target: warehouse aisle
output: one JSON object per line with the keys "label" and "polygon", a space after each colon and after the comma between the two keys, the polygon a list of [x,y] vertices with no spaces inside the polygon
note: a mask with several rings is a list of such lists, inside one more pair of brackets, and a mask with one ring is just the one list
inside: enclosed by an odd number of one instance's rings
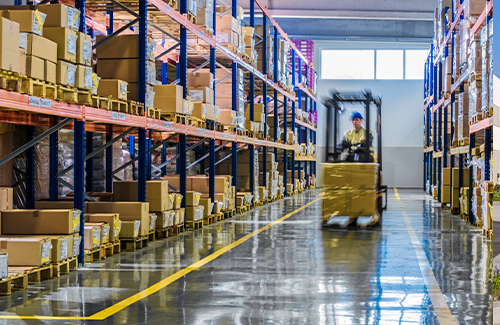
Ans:
{"label": "warehouse aisle", "polygon": [[[0,297],[0,324],[78,323],[93,324],[306,324],[438,324],[438,317],[446,317],[446,308],[435,309],[432,304],[443,297],[457,323],[487,324],[491,318],[491,287],[484,265],[491,267],[492,245],[475,229],[444,212],[419,190],[400,190],[401,204],[396,198],[394,191],[389,192],[389,210],[384,214],[382,227],[371,229],[321,229],[321,200],[313,201],[319,197],[320,191],[316,190],[257,209],[237,218],[163,241],[154,242],[147,248],[134,253],[123,253],[56,280],[47,281],[7,297]],[[32,315],[57,316],[53,319],[16,321],[4,317],[16,315]],[[424,280],[419,264],[425,256],[433,268],[433,273]],[[423,283],[434,277],[440,288],[428,291]],[[423,247],[425,254],[417,258],[415,242]],[[288,214],[310,202],[314,202],[292,215]],[[408,235],[410,227],[416,234],[418,241]],[[281,223],[269,224],[284,216]],[[210,255],[215,251],[221,256]],[[261,233],[251,234],[260,229]]]}

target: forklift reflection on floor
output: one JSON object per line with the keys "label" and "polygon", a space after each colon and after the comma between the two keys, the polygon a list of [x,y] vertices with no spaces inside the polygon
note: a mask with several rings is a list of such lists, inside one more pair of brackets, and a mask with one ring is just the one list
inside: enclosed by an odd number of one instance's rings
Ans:
{"label": "forklift reflection on floor", "polygon": [[[382,186],[382,147],[381,124],[381,97],[374,98],[370,90],[366,90],[360,93],[341,93],[334,90],[329,98],[324,99],[324,105],[327,111],[327,121],[326,128],[327,132],[326,141],[326,163],[344,163],[348,162],[363,163],[378,163],[376,187],[376,211],[372,216],[366,217],[353,215],[328,217],[323,219],[323,226],[349,226],[353,225],[364,226],[373,226],[381,224],[382,212],[387,209],[387,186]],[[344,138],[339,144],[337,137],[338,133],[338,123],[339,115],[344,112],[344,103],[359,104],[364,104],[366,121],[365,135],[370,135],[358,143],[353,143]],[[376,159],[374,159],[372,143],[373,137],[370,128],[370,105],[375,104],[377,115],[376,129],[377,143],[377,152]],[[357,115],[355,113],[353,117],[362,118],[361,114]],[[383,197],[385,193],[385,205],[383,205]]]}

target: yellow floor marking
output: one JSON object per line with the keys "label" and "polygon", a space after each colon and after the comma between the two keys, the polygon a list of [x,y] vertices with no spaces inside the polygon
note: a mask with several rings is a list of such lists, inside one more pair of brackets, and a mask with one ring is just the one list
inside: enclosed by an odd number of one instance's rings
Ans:
{"label": "yellow floor marking", "polygon": [[184,276],[210,262],[221,255],[238,246],[254,236],[282,222],[290,217],[321,199],[320,197],[278,219],[259,229],[222,248],[208,256],[173,274],[168,277],[136,294],[117,303],[89,317],[84,317],[30,316],[6,315],[0,315],[0,319],[27,319],[50,320],[103,320],[112,315],[150,295],[155,293]]}
{"label": "yellow floor marking", "polygon": [[[457,324],[450,311],[443,294],[436,280],[432,269],[422,246],[412,226],[409,218],[404,207],[402,205],[400,209],[403,215],[404,221],[409,235],[414,249],[417,256],[417,258],[426,287],[432,302],[433,308],[436,313],[439,323],[443,325],[452,324]],[[402,203],[398,192],[394,187],[395,195],[399,203]]]}

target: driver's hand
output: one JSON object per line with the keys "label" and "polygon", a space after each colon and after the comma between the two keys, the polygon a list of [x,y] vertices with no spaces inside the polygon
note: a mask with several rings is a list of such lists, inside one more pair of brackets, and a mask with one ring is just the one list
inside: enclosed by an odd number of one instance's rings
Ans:
{"label": "driver's hand", "polygon": [[365,143],[367,141],[365,139],[361,139],[360,141],[361,143]]}

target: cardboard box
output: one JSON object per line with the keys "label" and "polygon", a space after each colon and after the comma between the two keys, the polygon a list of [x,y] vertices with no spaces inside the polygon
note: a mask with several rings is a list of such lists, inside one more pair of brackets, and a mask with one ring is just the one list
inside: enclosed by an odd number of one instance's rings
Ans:
{"label": "cardboard box", "polygon": [[53,210],[25,210],[20,209],[16,210],[6,210],[2,212],[1,219],[2,235],[36,235],[40,234],[61,235],[68,235],[79,231],[80,227],[80,210],[67,209]]}
{"label": "cardboard box", "polygon": [[149,223],[150,219],[149,214],[149,203],[137,202],[87,202],[86,205],[86,210],[89,213],[118,213],[119,217],[122,222],[122,230],[123,228],[123,221],[132,221],[137,220],[141,221],[139,236],[146,236],[149,232]]}
{"label": "cardboard box", "polygon": [[68,28],[60,27],[49,27],[45,29],[44,37],[56,43],[57,43],[57,59],[69,62],[76,63],[77,51],[78,33]]}
{"label": "cardboard box", "polygon": [[350,208],[351,216],[373,216],[376,212],[376,194],[375,190],[350,190]]}
{"label": "cardboard box", "polygon": [[[149,205],[149,210],[155,212],[164,211],[169,209],[169,204],[168,181],[157,181],[154,180],[146,182],[146,198]],[[113,183],[114,197],[115,201],[136,202],[138,198],[138,185],[137,181],[116,181]]]}
{"label": "cardboard box", "polygon": [[90,225],[85,225],[84,228],[84,249],[89,250],[91,250],[100,246],[101,232],[101,228],[100,226]]}
{"label": "cardboard box", "polygon": [[43,25],[47,15],[42,12],[31,10],[3,10],[2,16],[10,20],[19,24],[19,31],[22,32],[34,33],[34,34],[42,36],[43,34]]}
{"label": "cardboard box", "polygon": [[[96,52],[97,56],[97,59],[138,59],[139,49],[139,35],[135,34],[123,35],[118,35],[108,40],[104,43],[99,46]],[[154,42],[152,38],[148,36],[147,41],[150,48],[147,49],[147,60],[154,60],[155,52],[150,50]],[[108,36],[102,35],[96,35],[96,43],[98,43],[102,40]]]}
{"label": "cardboard box", "polygon": [[127,100],[127,89],[128,83],[125,81],[117,79],[101,79],[99,82],[99,86],[97,90],[98,96],[107,97],[111,96],[113,98]]}
{"label": "cardboard box", "polygon": [[193,102],[193,111],[191,112],[191,116],[194,117],[201,119],[206,119],[207,117],[207,115],[208,105],[202,102]]}
{"label": "cardboard box", "polygon": [[175,211],[173,210],[167,210],[169,211],[156,212],[156,217],[157,215],[156,222],[156,229],[162,229],[173,226],[174,224]]}
{"label": "cardboard box", "polygon": [[48,39],[34,34],[29,33],[25,35],[27,39],[26,51],[26,55],[31,55],[42,59],[47,60],[56,64],[57,62],[58,44]]}
{"label": "cardboard box", "polygon": [[87,66],[79,65],[77,65],[77,68],[75,76],[75,86],[80,89],[88,90],[92,89],[93,85],[92,73],[92,68]]}
{"label": "cardboard box", "polygon": [[203,206],[188,206],[187,208],[186,206],[185,215],[186,221],[198,221],[203,220],[203,210],[204,210]]}
{"label": "cardboard box", "polygon": [[204,207],[203,215],[205,218],[205,216],[207,217],[212,214],[213,210],[213,205],[210,198],[201,198],[199,204],[199,205]]}
{"label": "cardboard box", "polygon": [[226,126],[235,126],[236,124],[236,111],[231,110],[227,109],[221,109],[221,113],[218,121]]}
{"label": "cardboard box", "polygon": [[74,234],[68,236],[70,239],[68,245],[68,249],[71,249],[71,254],[69,253],[68,252],[69,256],[73,256],[74,257],[79,256],[80,252],[80,247],[82,239],[79,234]]}
{"label": "cardboard box", "polygon": [[119,239],[119,236],[121,228],[121,223],[119,219],[119,214],[115,213],[96,213],[92,214],[85,214],[84,219],[85,223],[105,223],[110,225],[109,234],[109,242],[113,242]]}
{"label": "cardboard box", "polygon": [[6,253],[0,253],[0,279],[3,279],[8,277],[8,254]]}
{"label": "cardboard box", "polygon": [[26,69],[27,65],[26,58],[26,50],[21,48],[19,48],[19,74],[22,75],[26,75]]}
{"label": "cardboard box", "polygon": [[165,113],[172,113],[189,114],[184,109],[183,103],[182,88],[180,96],[158,96],[156,92],[157,86],[153,86],[153,91],[155,91],[154,106],[160,110],[162,114]]}
{"label": "cardboard box", "polygon": [[216,30],[219,31],[226,31],[230,30],[235,32],[239,34],[240,32],[240,22],[238,19],[234,18],[230,15],[229,16],[225,15],[221,17],[217,15],[216,18]]}
{"label": "cardboard box", "polygon": [[181,205],[183,196],[179,193],[174,193],[174,209],[181,209]]}
{"label": "cardboard box", "polygon": [[194,101],[200,101],[205,103],[212,104],[214,103],[214,92],[212,88],[208,87],[188,87],[188,95],[192,97],[190,98]]}
{"label": "cardboard box", "polygon": [[[118,79],[126,81],[129,83],[139,83],[139,59],[99,59],[96,65],[97,69],[96,73],[102,78],[107,79]],[[147,76],[147,83],[152,85],[152,81],[156,80],[156,68],[153,62],[148,61],[146,68],[148,69]],[[99,53],[100,46],[97,51]]]}
{"label": "cardboard box", "polygon": [[44,80],[48,82],[53,83],[55,84],[57,81],[57,65],[54,63],[47,60],[44,60],[45,68],[44,70],[45,76]]}
{"label": "cardboard box", "polygon": [[122,221],[122,228],[120,234],[120,238],[134,238],[139,236],[139,234],[141,223],[138,219],[134,221]]}
{"label": "cardboard box", "polygon": [[68,255],[69,236],[49,236],[52,245],[51,254],[51,261],[54,262],[58,262],[72,256]]}
{"label": "cardboard box", "polygon": [[[453,168],[452,173],[453,181],[453,185],[452,183],[453,188],[459,188],[459,168],[457,167],[455,168]],[[463,186],[461,187],[469,187],[469,169],[467,168],[462,168],[463,174]]]}
{"label": "cardboard box", "polygon": [[74,207],[74,203],[71,199],[71,201],[35,201],[35,209],[73,209]]}
{"label": "cardboard box", "polygon": [[100,246],[109,242],[110,232],[111,232],[111,228],[110,224],[103,222],[87,222],[86,221],[85,226],[89,226],[100,227]]}
{"label": "cardboard box", "polygon": [[442,185],[441,188],[441,203],[450,203],[450,201],[451,189],[449,185]]}
{"label": "cardboard box", "polygon": [[204,87],[213,88],[213,80],[214,82],[213,74],[209,72],[196,72],[192,73],[188,73],[187,76],[187,84],[188,88],[191,87]]}
{"label": "cardboard box", "polygon": [[186,206],[191,206],[189,207],[198,206],[201,198],[201,193],[192,191],[187,191],[186,194]]}
{"label": "cardboard box", "polygon": [[9,256],[8,260],[9,266],[40,266],[51,262],[51,240],[48,238],[0,238],[0,253],[7,253]]}
{"label": "cardboard box", "polygon": [[323,219],[332,217],[341,216],[350,216],[350,208],[349,191],[345,190],[335,190],[327,189],[324,194],[322,202],[323,206],[322,211]]}
{"label": "cardboard box", "polygon": [[44,80],[45,76],[45,64],[44,60],[27,54],[26,59],[26,75],[31,78],[42,80]]}
{"label": "cardboard box", "polygon": [[4,187],[0,187],[0,212],[6,210],[12,210],[13,208],[13,188]]}
{"label": "cardboard box", "polygon": [[47,15],[44,23],[44,27],[62,27],[71,28],[75,30],[79,29],[81,14],[79,10],[70,6],[63,4],[48,4],[44,5],[37,5],[36,8]]}
{"label": "cardboard box", "polygon": [[92,44],[92,39],[90,36],[80,32],[78,32],[78,36],[76,56],[76,63],[82,65],[88,66],[92,66],[92,59],[93,55]]}
{"label": "cardboard box", "polygon": [[69,86],[74,86],[75,84],[77,66],[68,62],[60,60],[58,60],[57,63],[57,75],[56,80],[58,84]]}
{"label": "cardboard box", "polygon": [[[189,177],[191,185],[190,191],[191,190],[202,193],[209,193],[209,178],[204,176],[195,176],[193,177]],[[228,189],[229,185],[227,182],[227,178],[223,176],[214,176],[214,193],[224,193]]]}

